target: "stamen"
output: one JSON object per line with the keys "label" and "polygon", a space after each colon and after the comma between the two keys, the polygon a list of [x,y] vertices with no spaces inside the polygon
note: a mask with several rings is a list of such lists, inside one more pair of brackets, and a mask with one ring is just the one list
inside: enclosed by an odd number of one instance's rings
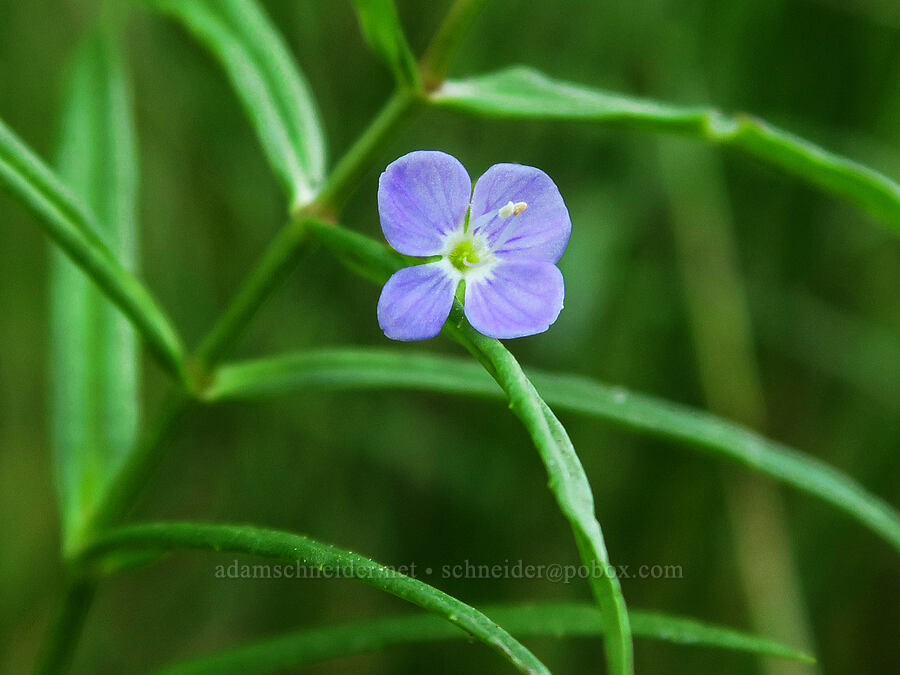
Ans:
{"label": "stamen", "polygon": [[498,210],[499,217],[506,219],[511,216],[518,215],[524,211],[527,207],[527,203],[522,201],[518,202],[509,201],[509,202]]}

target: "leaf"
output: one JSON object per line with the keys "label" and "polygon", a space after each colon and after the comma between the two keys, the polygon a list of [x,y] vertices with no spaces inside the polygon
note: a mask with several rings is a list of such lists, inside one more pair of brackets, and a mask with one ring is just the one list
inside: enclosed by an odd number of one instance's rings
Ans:
{"label": "leaf", "polygon": [[[554,374],[528,369],[529,377],[546,401],[555,408],[596,417],[644,434],[665,438],[738,462],[829,503],[876,533],[900,551],[900,515],[887,503],[873,495],[848,476],[821,461],[736,424],[695,409],[603,384],[582,376]],[[398,388],[498,398],[504,394],[479,366],[465,359],[432,355],[411,350],[353,349],[319,350],[222,366],[206,395],[213,400],[242,399],[314,389],[365,389]]]}
{"label": "leaf", "polygon": [[100,230],[86,209],[68,192],[45,164],[0,120],[0,185],[32,212],[46,233],[125,315],[141,334],[151,353],[165,369],[185,382],[184,351],[180,338],[169,320],[143,285],[122,266],[97,234]]}
{"label": "leaf", "polygon": [[[121,465],[136,443],[138,416],[138,355],[136,333],[122,315],[61,252],[53,251],[51,297],[51,344],[52,438],[64,535],[69,536],[80,527],[82,517],[100,498],[112,473]],[[65,99],[59,156],[60,174],[97,217],[98,235],[128,271],[135,271],[138,232],[136,218],[137,163],[130,94],[122,59],[114,39],[103,31],[88,36],[74,57]]]}
{"label": "leaf", "polygon": [[207,47],[223,68],[253,125],[267,157],[288,195],[293,209],[306,204],[313,199],[324,179],[326,159],[325,141],[316,105],[303,74],[299,71],[284,41],[256,2],[249,0],[156,0],[155,6],[174,17],[201,42]]}
{"label": "leaf", "polygon": [[609,673],[624,675],[633,672],[633,648],[625,603],[617,576],[608,572],[611,568],[601,529],[594,510],[593,494],[587,476],[565,429],[541,397],[514,357],[500,341],[480,334],[466,321],[461,303],[456,300],[443,330],[469,350],[481,363],[506,393],[510,408],[526,428],[545,466],[549,479],[548,485],[562,512],[569,522],[583,563],[591,572],[588,578],[594,595],[602,614],[607,638],[603,643]]}
{"label": "leaf", "polygon": [[820,188],[859,205],[900,233],[900,185],[885,175],[827,150],[756,118],[743,114],[729,115],[712,108],[673,105],[619,94],[552,79],[534,69],[521,66],[462,80],[448,80],[429,97],[432,103],[464,112],[490,117],[577,120],[619,124],[656,131],[677,133],[697,137],[715,143],[739,148],[770,162]]}
{"label": "leaf", "polygon": [[105,554],[131,550],[159,550],[170,551],[187,549],[242,553],[300,563],[310,568],[318,568],[331,574],[351,577],[412,603],[441,617],[497,651],[524,673],[550,673],[536,657],[484,614],[435,588],[355,553],[296,534],[248,526],[177,522],[144,524],[117,528],[103,533],[86,549],[82,562],[102,560]]}
{"label": "leaf", "polygon": [[402,28],[394,1],[390,0],[354,0],[362,31],[367,42],[392,71],[398,84],[413,89],[420,88],[420,77],[415,60]]}
{"label": "leaf", "polygon": [[[464,638],[465,634],[444,621],[428,615],[406,615],[378,618],[304,629],[234,647],[223,651],[170,665],[157,672],[169,675],[198,675],[204,673],[258,673],[278,672],[332,659],[393,646]],[[630,611],[629,615],[635,636],[683,644],[713,647],[786,658],[810,663],[814,660],[807,654],[767,639],[681,617],[649,612]],[[499,605],[484,608],[485,613],[520,639],[535,637],[596,637],[604,634],[602,616],[596,608],[585,604],[547,604],[521,606]]]}

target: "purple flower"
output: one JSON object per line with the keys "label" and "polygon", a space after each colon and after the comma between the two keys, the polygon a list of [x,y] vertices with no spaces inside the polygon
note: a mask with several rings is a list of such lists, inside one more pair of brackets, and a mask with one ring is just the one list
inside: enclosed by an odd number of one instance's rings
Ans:
{"label": "purple flower", "polygon": [[469,323],[482,334],[497,338],[515,338],[543,332],[556,320],[563,306],[564,281],[556,264],[566,247],[572,229],[568,211],[555,184],[542,170],[518,164],[498,164],[491,167],[475,182],[474,191],[467,171],[456,158],[438,151],[415,151],[392,162],[381,175],[377,194],[382,231],[390,245],[401,254],[423,257],[440,256],[440,260],[401,269],[390,278],[382,290],[377,309],[379,324],[387,337],[398,340],[419,340],[437,336],[448,317],[459,282],[465,281],[464,311]]}

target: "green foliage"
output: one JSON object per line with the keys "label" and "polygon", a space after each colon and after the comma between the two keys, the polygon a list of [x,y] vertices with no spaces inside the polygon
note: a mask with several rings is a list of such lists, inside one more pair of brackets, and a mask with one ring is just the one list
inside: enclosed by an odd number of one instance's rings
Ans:
{"label": "green foliage", "polygon": [[167,317],[141,283],[122,266],[97,233],[100,229],[84,207],[61,184],[49,168],[0,121],[0,182],[12,196],[30,210],[46,233],[79,268],[115,303],[141,334],[152,354],[163,367],[180,379],[184,379],[184,355],[181,340]]}
{"label": "green foliage", "polygon": [[155,6],[173,16],[207,47],[223,67],[254,126],[267,157],[288,195],[292,208],[311,202],[324,180],[326,160],[325,143],[316,106],[305,79],[296,66],[284,42],[256,2],[252,0],[155,0]]}
{"label": "green foliage", "polygon": [[[765,639],[662,614],[627,612],[617,576],[595,573],[589,580],[597,606],[496,607],[485,614],[445,593],[359,555],[296,534],[247,526],[171,522],[117,527],[183,420],[196,404],[317,388],[402,388],[506,399],[533,441],[546,469],[551,492],[568,522],[583,563],[592,570],[608,570],[610,560],[595,511],[592,487],[567,432],[549,406],[605,419],[632,430],[674,440],[741,463],[837,506],[900,550],[900,519],[894,509],[828,465],[731,423],[688,408],[579,377],[525,370],[504,344],[476,333],[456,302],[443,333],[466,348],[477,362],[398,351],[329,349],[216,367],[310,244],[320,243],[355,272],[379,282],[409,261],[370,238],[335,224],[349,195],[382,158],[386,141],[419,103],[494,118],[577,120],[682,134],[711,143],[737,147],[864,208],[900,230],[900,186],[884,175],[752,117],[639,99],[554,80],[532,69],[518,67],[462,80],[443,81],[448,65],[484,0],[457,0],[417,67],[392,0],[355,0],[365,40],[394,73],[398,89],[327,176],[323,131],[314,100],[283,39],[257,4],[248,0],[154,0],[154,5],[180,22],[212,53],[231,83],[288,198],[290,215],[194,354],[187,358],[176,330],[135,276],[137,163],[126,73],[116,45],[122,25],[103,24],[115,33],[90,33],[72,68],[63,118],[60,172],[68,188],[4,124],[0,123],[0,184],[27,207],[66,256],[54,256],[52,338],[54,458],[65,540],[65,560],[72,582],[41,659],[44,672],[62,670],[73,651],[97,583],[103,577],[184,549],[246,553],[342,572],[428,610],[439,617],[384,618],[312,630],[185,664],[185,670],[215,671],[281,667],[399,643],[475,636],[524,672],[545,673],[547,668],[512,636],[602,635],[608,672],[625,675],[633,671],[632,634],[806,660],[806,655]],[[134,335],[123,314],[174,380],[155,421],[138,435],[138,357]]]}
{"label": "green foliage", "polygon": [[714,109],[674,105],[636,98],[552,79],[530,67],[516,67],[463,80],[449,80],[429,98],[435,104],[482,116],[503,118],[581,120],[693,136],[714,143],[739,148],[784,169],[800,178],[861,206],[900,233],[900,185],[883,174],[826,150],[795,135],[749,115],[729,115]]}
{"label": "green foliage", "polygon": [[363,34],[371,47],[392,71],[398,84],[405,87],[416,89],[420,86],[420,78],[414,57],[402,29],[395,5],[393,0],[354,0]]}
{"label": "green foliage", "polygon": [[111,530],[100,536],[83,554],[82,563],[89,564],[92,559],[102,559],[103,554],[132,550],[171,551],[190,549],[243,553],[294,562],[342,576],[354,578],[436,614],[497,651],[507,660],[524,673],[549,673],[547,669],[523,646],[481,612],[424,583],[355,553],[296,534],[247,526],[173,522],[135,525]]}
{"label": "green foliage", "polygon": [[[82,272],[59,252],[54,252],[51,289],[52,390],[52,423],[54,454],[64,535],[69,536],[81,526],[80,519],[97,503],[107,486],[108,477],[126,460],[136,441],[138,420],[138,358],[135,332],[114,306],[92,285]],[[87,36],[73,63],[64,109],[59,157],[60,175],[97,217],[98,234],[124,267],[133,273],[136,265],[137,232],[136,211],[137,165],[130,95],[116,39],[104,32]]]}
{"label": "green foliage", "polygon": [[606,633],[604,645],[608,670],[612,673],[628,673],[633,671],[632,640],[626,607],[618,577],[605,572],[611,565],[600,526],[595,514],[592,490],[581,463],[565,429],[538,393],[514,357],[498,340],[481,335],[471,327],[465,318],[461,304],[456,299],[444,330],[472,353],[486,368],[505,392],[511,409],[524,425],[540,455],[549,479],[548,485],[571,528],[582,560],[588,569],[602,572],[589,574],[589,581],[603,617]]}
{"label": "green foliage", "polygon": [[[381,618],[307,629],[234,647],[218,653],[174,664],[158,671],[167,675],[197,675],[205,673],[263,673],[276,672],[361,652],[401,645],[459,639],[466,635],[448,623],[427,615],[412,615]],[[630,611],[630,621],[635,636],[684,644],[744,651],[754,654],[775,656],[812,663],[808,655],[770,640],[686,618],[648,612]],[[574,604],[504,605],[484,607],[484,613],[521,639],[535,637],[596,637],[604,634],[604,623],[600,611],[588,605]]]}
{"label": "green foliage", "polygon": [[[741,463],[829,503],[864,525],[900,551],[900,516],[890,505],[865,490],[851,478],[816,459],[731,422],[691,408],[605,384],[581,376],[557,374],[527,368],[528,377],[545,401],[558,409],[599,418],[640,433],[661,437]],[[244,400],[264,396],[329,389],[406,389],[495,398],[504,394],[479,365],[459,358],[396,350],[350,348],[318,350],[224,365],[205,395],[211,400]]]}

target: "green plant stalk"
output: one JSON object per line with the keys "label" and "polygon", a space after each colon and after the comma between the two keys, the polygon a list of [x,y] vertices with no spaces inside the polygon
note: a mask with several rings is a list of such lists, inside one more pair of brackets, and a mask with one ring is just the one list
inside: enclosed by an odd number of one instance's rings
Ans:
{"label": "green plant stalk", "polygon": [[89,577],[71,580],[66,589],[64,599],[49,629],[49,634],[42,647],[35,669],[36,675],[50,675],[64,671],[72,659],[79,638],[83,629],[83,624],[96,592],[97,582]]}
{"label": "green plant stalk", "polygon": [[487,4],[489,0],[456,0],[448,12],[446,18],[429,45],[420,62],[420,72],[426,90],[431,91],[440,85],[448,73],[450,62],[458,51],[471,26],[479,14]]}
{"label": "green plant stalk", "polygon": [[368,171],[387,140],[415,109],[420,98],[417,92],[404,88],[396,90],[363,133],[339,161],[313,203],[299,210],[299,212],[322,217],[327,220],[335,219],[346,201],[355,189],[361,177]]}
{"label": "green plant stalk", "polygon": [[196,405],[196,401],[184,391],[174,389],[169,392],[154,421],[140,438],[134,452],[112,477],[109,489],[93,511],[89,512],[83,520],[83,527],[72,536],[64,554],[67,560],[75,559],[104,527],[108,526],[124,515],[135,500],[136,496],[145,485],[149,476],[161,460],[162,452],[174,436],[180,424]]}
{"label": "green plant stalk", "polygon": [[[140,449],[112,480],[107,499],[102,502],[95,513],[85,519],[87,529],[73,544],[71,553],[77,553],[79,547],[90,540],[89,532],[94,532],[102,525],[110,524],[133,499],[157,464],[177,424],[188,412],[194,398],[202,399],[202,391],[211,379],[209,371],[227,351],[248,325],[258,309],[288,275],[308,242],[310,228],[316,226],[332,227],[323,220],[306,215],[304,209],[293,216],[267,247],[226,310],[196,351],[196,356],[190,359],[192,387],[189,391],[171,395],[149,433],[142,440]],[[353,185],[347,184],[369,166],[381,145],[396,126],[414,99],[402,95],[391,99],[361,138],[348,152],[358,166],[352,170],[346,158],[338,164],[347,168],[329,179],[322,193],[307,209],[317,213],[336,209],[336,203],[327,200],[326,194],[348,194]]]}
{"label": "green plant stalk", "polygon": [[290,220],[277,234],[248,275],[226,309],[197,349],[192,364],[202,384],[206,372],[232,347],[269,296],[287,277],[293,269],[294,264],[304,250],[308,240],[304,217],[298,217]]}
{"label": "green plant stalk", "polygon": [[[107,495],[82,522],[82,529],[69,538],[64,555],[68,560],[77,556],[101,528],[115,522],[133,502],[155,468],[179,424],[189,413],[209,379],[208,370],[227,352],[252,319],[259,307],[289,273],[307,240],[307,215],[314,213],[325,218],[334,216],[352,192],[356,180],[369,168],[388,137],[394,132],[416,103],[417,95],[408,91],[399,91],[393,95],[363,134],[340,161],[314,202],[295,212],[267,248],[223,315],[200,344],[195,357],[184,359],[180,341],[175,338],[165,343],[177,346],[178,359],[166,358],[163,363],[172,363],[181,388],[170,393],[155,421],[141,439],[137,450],[112,478]],[[82,598],[83,610],[48,635],[44,648],[48,655],[73,649],[93,595]],[[64,659],[56,670],[61,671],[65,665]]]}

